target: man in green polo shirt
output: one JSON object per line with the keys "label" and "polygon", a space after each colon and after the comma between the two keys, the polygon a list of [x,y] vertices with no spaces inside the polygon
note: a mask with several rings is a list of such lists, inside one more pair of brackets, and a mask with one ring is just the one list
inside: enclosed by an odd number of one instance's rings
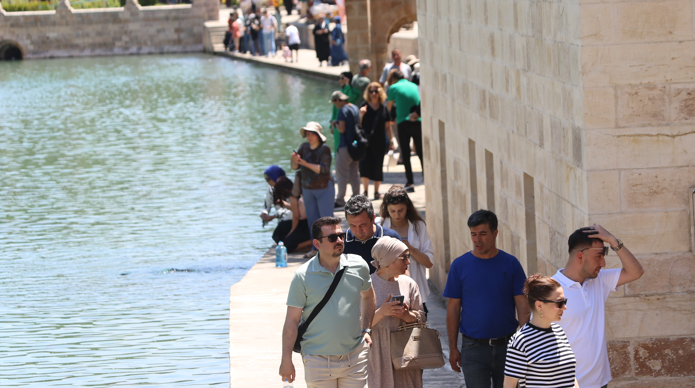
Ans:
{"label": "man in green polo shirt", "polygon": [[284,324],[282,342],[282,360],[279,372],[283,380],[295,381],[295,370],[292,360],[292,350],[297,336],[299,323],[305,321],[323,298],[338,271],[347,267],[332,296],[304,333],[301,344],[307,388],[335,387],[364,388],[367,383],[367,369],[369,350],[371,345],[370,328],[376,308],[375,294],[372,288],[368,264],[358,255],[343,254],[345,237],[339,218],[324,217],[317,220],[312,226],[313,243],[319,253],[295,271],[288,294],[286,319]]}
{"label": "man in green polo shirt", "polygon": [[422,142],[422,134],[421,119],[410,120],[409,115],[412,108],[420,104],[420,97],[417,85],[405,79],[404,75],[399,69],[392,70],[395,83],[391,85],[388,91],[388,107],[390,111],[395,101],[396,107],[396,119],[398,131],[398,138],[403,162],[406,172],[406,178],[407,182],[405,188],[409,193],[414,191],[414,183],[410,155],[411,151],[410,144],[410,139],[413,139],[416,153],[419,159],[424,173]]}

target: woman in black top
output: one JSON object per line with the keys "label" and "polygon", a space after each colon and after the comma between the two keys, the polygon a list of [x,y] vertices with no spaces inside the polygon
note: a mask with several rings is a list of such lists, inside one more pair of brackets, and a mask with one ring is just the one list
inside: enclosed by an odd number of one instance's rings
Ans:
{"label": "woman in black top", "polygon": [[315,48],[317,56],[321,67],[324,60],[326,61],[328,66],[328,62],[330,55],[330,32],[328,24],[323,15],[318,18],[318,20],[314,27],[313,33],[315,38]]}
{"label": "woman in black top", "polygon": [[377,82],[371,82],[365,90],[364,98],[366,102],[364,106],[360,109],[361,117],[361,125],[369,139],[366,157],[359,162],[359,168],[360,174],[364,188],[364,195],[368,197],[368,189],[370,180],[374,181],[374,200],[382,199],[379,191],[380,184],[383,180],[383,161],[387,143],[389,144],[389,148],[393,150],[393,146],[390,140],[393,139],[393,135],[390,123],[391,118],[385,103],[387,96],[382,86]]}

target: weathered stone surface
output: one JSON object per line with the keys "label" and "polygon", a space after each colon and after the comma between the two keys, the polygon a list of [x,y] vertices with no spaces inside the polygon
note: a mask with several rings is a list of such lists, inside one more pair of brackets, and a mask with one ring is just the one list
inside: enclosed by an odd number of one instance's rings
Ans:
{"label": "weathered stone surface", "polygon": [[588,172],[587,177],[588,203],[589,212],[593,214],[610,213],[616,213],[620,212],[620,175],[618,171],[597,171],[595,172]]}
{"label": "weathered stone surface", "polygon": [[629,170],[621,172],[621,209],[628,211],[659,210],[686,210],[690,203],[691,192],[687,189],[695,184],[695,167],[685,167],[673,169]]}
{"label": "weathered stone surface", "polygon": [[605,170],[611,168],[621,169],[695,166],[695,125],[683,126],[655,127],[595,130],[585,130],[587,159],[586,166],[587,170]]}
{"label": "weathered stone surface", "polygon": [[678,85],[670,85],[671,121],[675,123],[691,123],[695,122],[695,84],[682,84]]}
{"label": "weathered stone surface", "polygon": [[598,88],[594,89],[584,89],[584,121],[586,128],[610,128],[615,127],[616,121],[616,98],[614,88]]}
{"label": "weathered stone surface", "polygon": [[674,338],[656,338],[643,341],[637,341],[634,345],[635,375],[639,377],[643,376],[647,377],[659,377],[663,376],[674,377],[678,377],[691,376],[695,375],[695,337],[678,337]]}
{"label": "weathered stone surface", "polygon": [[646,272],[639,280],[626,285],[627,295],[641,295],[675,293],[690,292],[695,291],[695,256],[691,253],[678,253],[674,254],[638,255],[638,259]]}
{"label": "weathered stone surface", "polygon": [[631,86],[621,87],[617,88],[618,104],[617,112],[618,126],[622,127],[631,126],[638,126],[664,124],[668,122],[668,111],[667,107],[668,101],[667,86],[660,86],[650,85],[648,86]]}
{"label": "weathered stone surface", "polygon": [[610,383],[611,388],[691,388],[695,387],[695,377],[679,378],[650,378],[644,377],[636,378],[620,378],[612,380]]}
{"label": "weathered stone surface", "polygon": [[633,253],[683,252],[690,250],[690,216],[686,210],[681,211],[607,214],[603,215],[590,215],[589,222],[601,224],[614,233],[618,234],[623,242],[628,245]]}
{"label": "weathered stone surface", "polygon": [[695,336],[695,311],[692,307],[695,303],[695,294],[670,295],[635,297],[610,297],[606,303],[606,332],[608,339],[644,338],[672,336]]}
{"label": "weathered stone surface", "polygon": [[606,4],[591,4],[580,6],[581,34],[581,38],[582,44],[587,45],[602,43],[609,43],[613,41],[614,29],[614,24],[612,18],[612,5]]}
{"label": "weathered stone surface", "polygon": [[609,341],[607,344],[607,348],[610,364],[612,377],[617,378],[631,376],[632,374],[632,370],[630,352],[630,341]]}
{"label": "weathered stone surface", "polygon": [[651,1],[620,3],[615,5],[616,21],[616,42],[659,42],[673,40],[693,40],[691,1],[687,0],[678,0],[676,1]]}

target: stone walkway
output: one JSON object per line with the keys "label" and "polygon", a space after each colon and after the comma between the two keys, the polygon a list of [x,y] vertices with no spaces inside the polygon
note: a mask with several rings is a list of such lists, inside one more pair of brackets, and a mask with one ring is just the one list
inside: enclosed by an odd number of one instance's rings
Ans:
{"label": "stone walkway", "polygon": [[349,65],[337,66],[333,67],[329,66],[325,66],[319,67],[319,63],[314,50],[302,49],[298,50],[298,61],[293,63],[287,63],[280,53],[276,57],[254,56],[247,54],[234,54],[227,51],[222,51],[215,49],[215,55],[225,56],[233,59],[247,61],[273,67],[283,70],[334,81],[337,85],[338,78],[341,73],[350,70]]}
{"label": "stone walkway", "polygon": [[[276,268],[274,262],[274,249],[270,249],[246,275],[242,280],[232,286],[230,292],[230,371],[231,387],[279,387],[281,383],[278,372],[281,355],[281,336],[286,310],[285,302],[293,272],[305,261],[302,253],[288,255],[288,268]],[[441,369],[424,371],[424,386],[428,388],[461,387],[465,386],[461,375],[452,371],[448,363]],[[446,309],[443,300],[433,293],[428,304],[431,327],[440,331],[443,349],[448,358],[448,344],[446,328]],[[416,191],[410,195],[416,207],[424,214],[425,194],[421,176],[417,172],[421,171],[418,157],[412,157],[412,163],[415,173]],[[405,183],[403,166],[396,166],[385,172],[385,180],[380,192],[384,194],[393,183]],[[298,375],[293,387],[300,388],[305,387],[301,356],[295,353],[292,358]],[[374,206],[377,211],[382,201],[373,201]],[[335,215],[344,219],[344,212],[336,212]]]}

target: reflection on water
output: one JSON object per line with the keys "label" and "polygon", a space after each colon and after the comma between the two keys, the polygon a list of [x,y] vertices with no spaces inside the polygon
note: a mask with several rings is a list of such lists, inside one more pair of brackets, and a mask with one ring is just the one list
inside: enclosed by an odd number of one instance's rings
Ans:
{"label": "reflection on water", "polygon": [[258,215],[265,187],[261,171],[274,162],[287,169],[291,150],[299,145],[298,128],[309,120],[327,121],[331,110],[327,100],[334,85],[215,57],[188,55],[94,58],[0,63],[0,344],[0,386],[124,385],[193,386],[228,384],[228,288],[242,277],[271,243],[270,228],[262,228]]}

